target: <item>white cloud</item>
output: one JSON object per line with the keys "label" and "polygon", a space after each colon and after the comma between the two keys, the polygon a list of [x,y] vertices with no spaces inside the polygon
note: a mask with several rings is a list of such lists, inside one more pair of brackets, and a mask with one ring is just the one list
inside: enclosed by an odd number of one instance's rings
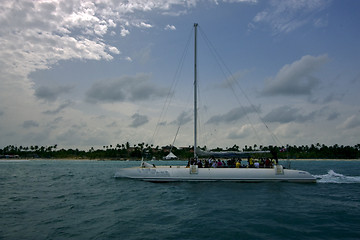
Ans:
{"label": "white cloud", "polygon": [[129,57],[125,57],[125,60],[129,62],[133,62],[132,61],[131,57],[127,56]]}
{"label": "white cloud", "polygon": [[326,27],[328,24],[328,20],[325,18],[320,18],[316,19],[312,22],[314,22],[314,26],[319,28]]}
{"label": "white cloud", "polygon": [[321,55],[316,57],[307,55],[301,58],[301,59],[294,62],[286,65],[282,67],[274,78],[270,78],[266,80],[264,89],[262,93],[269,95],[310,95],[313,89],[318,86],[320,80],[313,76],[313,73],[319,70],[321,66],[325,64],[329,59],[327,55]]}
{"label": "white cloud", "polygon": [[[139,140],[135,127],[149,124],[140,133],[141,137],[145,136],[149,130],[156,111],[161,108],[156,101],[147,101],[164,97],[168,91],[163,88],[167,83],[156,85],[150,81],[150,76],[140,77],[135,74],[127,78],[109,74],[103,67],[103,62],[93,63],[97,61],[112,61],[115,57],[127,66],[137,63],[158,63],[152,43],[153,39],[141,39],[142,46],[126,49],[125,45],[135,37],[143,37],[133,33],[139,28],[141,33],[151,30],[177,30],[175,25],[162,24],[157,26],[156,20],[164,15],[177,16],[187,14],[202,1],[196,0],[144,0],[124,1],[104,0],[100,1],[80,0],[24,0],[20,1],[2,0],[0,10],[0,99],[0,126],[1,132],[0,145],[10,143],[31,145],[38,144],[58,143],[64,147],[105,145],[112,141]],[[311,4],[316,6],[321,10],[322,6],[317,4],[325,1],[292,2],[294,6],[289,3],[273,1],[270,7],[259,13],[249,25],[255,28],[261,24],[269,24],[274,32],[289,32],[305,24],[323,27],[327,25],[327,19],[316,15],[317,11]],[[319,86],[314,73],[321,67],[321,56],[309,56],[287,65],[266,84],[266,89],[272,95],[289,93],[299,86],[299,91],[292,94],[312,94],[312,88]],[[226,124],[236,122],[242,115],[238,108],[227,113],[219,114],[212,119],[213,123],[222,123],[222,135],[232,131],[227,137],[234,138],[249,136],[248,128],[234,129],[228,130]],[[66,74],[60,76],[62,67],[73,62],[77,65],[95,66],[107,81],[92,82],[99,76],[82,76]],[[310,113],[291,108],[287,110],[292,122],[298,123],[300,119],[312,119]],[[65,83],[59,83],[59,87],[53,86],[59,81],[86,81],[88,87],[74,89]],[[62,98],[72,92],[74,99],[79,99],[88,88],[87,100],[101,104],[90,104]],[[345,114],[334,111],[327,114],[334,124]],[[356,116],[344,122],[345,127],[357,126]],[[38,70],[50,69],[54,70],[44,71],[44,79],[36,79]],[[241,0],[218,0],[217,3],[229,3],[242,2]],[[189,115],[180,115],[178,121],[186,122],[190,119]],[[132,66],[124,70],[129,74],[140,69]],[[273,125],[284,125],[285,118],[279,119]],[[215,146],[224,139],[213,137]],[[311,57],[317,67],[311,70]],[[124,68],[118,67],[116,74],[120,73]],[[335,99],[333,94],[325,100]],[[153,68],[141,68],[148,72]],[[280,87],[281,91],[276,91],[273,87]],[[249,0],[244,2],[253,3],[258,2]],[[163,76],[170,70],[165,69]],[[158,71],[154,67],[154,76]],[[175,125],[166,124],[169,128]],[[123,56],[115,56],[127,52]]]}
{"label": "white cloud", "polygon": [[[253,22],[255,24],[263,23],[265,24],[269,24],[272,29],[274,34],[283,33],[287,33],[292,31],[300,27],[310,23],[317,27],[327,26],[325,20],[314,19],[314,15],[319,12],[323,10],[328,6],[331,1],[327,0],[313,0],[309,1],[305,0],[272,0],[268,8],[260,12],[254,17]],[[255,25],[250,25],[253,27]]]}
{"label": "white cloud", "polygon": [[144,22],[140,22],[140,23],[134,25],[139,27],[142,28],[150,28],[154,27],[150,24]]}
{"label": "white cloud", "polygon": [[257,0],[223,0],[223,2],[236,3],[246,2],[251,3],[256,3],[259,1]]}
{"label": "white cloud", "polygon": [[29,73],[41,69],[46,69],[61,60],[77,59],[112,60],[112,54],[120,54],[120,50],[113,46],[106,44],[103,38],[106,34],[113,34],[115,27],[120,26],[120,36],[124,37],[130,34],[129,26],[141,28],[152,28],[152,25],[129,14],[138,11],[148,11],[158,9],[165,11],[174,5],[184,6],[184,1],[133,1],[121,4],[111,1],[105,1],[100,4],[92,1],[79,1],[75,0],[69,1],[34,1],[28,0],[16,1],[4,0],[0,9],[0,22],[1,26],[0,33],[0,60],[3,67],[0,70],[5,70],[10,73],[26,77]]}
{"label": "white cloud", "polygon": [[231,129],[229,135],[228,133],[228,138],[231,139],[243,139],[249,136],[250,136],[253,131],[253,129],[250,124],[246,124],[244,125],[243,125],[239,128]]}
{"label": "white cloud", "polygon": [[[139,0],[120,3],[116,1],[106,0],[101,2],[73,0],[58,0],[38,1],[26,0],[20,1],[4,0],[1,5],[0,12],[0,60],[0,68],[2,81],[13,81],[15,75],[19,80],[24,88],[31,88],[32,82],[27,78],[28,74],[37,70],[47,69],[61,60],[80,59],[101,60],[99,59],[109,60],[113,59],[113,55],[121,53],[121,49],[106,43],[104,36],[108,34],[113,35],[116,30],[120,31],[120,36],[124,37],[130,34],[130,27],[150,28],[154,26],[143,19],[138,18],[135,12],[146,12],[156,10],[166,12],[174,6],[180,6],[179,12],[195,6],[197,1],[193,0],[184,1],[180,0],[151,1]],[[176,26],[168,25],[169,29],[174,30]]]}
{"label": "white cloud", "polygon": [[296,139],[300,138],[300,135],[305,133],[304,129],[302,129],[302,126],[298,126],[298,124],[295,124],[291,122],[290,123],[282,124],[277,127],[274,131],[274,134],[277,136],[282,138],[283,139],[289,139],[290,143]]}
{"label": "white cloud", "polygon": [[108,49],[111,53],[116,54],[120,54],[120,52],[117,48],[112,46],[108,46]]}
{"label": "white cloud", "polygon": [[124,37],[130,34],[130,31],[124,28],[122,28],[120,33],[122,37]]}
{"label": "white cloud", "polygon": [[167,11],[162,13],[162,15],[170,16],[175,17],[177,17],[188,14],[188,12],[185,8],[185,10],[177,11]]}
{"label": "white cloud", "polygon": [[[76,60],[112,60],[114,55],[121,54],[121,46],[116,46],[107,42],[108,36],[114,37],[117,33],[121,38],[129,35],[132,30],[138,28],[149,28],[153,26],[139,13],[156,10],[160,12],[168,11],[171,7],[176,5],[183,9],[192,5],[181,0],[157,1],[150,1],[140,0],[121,3],[117,1],[105,0],[100,2],[87,0],[52,0],[42,1],[24,0],[20,1],[2,0],[0,10],[0,78],[1,86],[0,90],[1,130],[7,129],[2,133],[3,139],[0,144],[15,143],[37,140],[37,144],[47,143],[50,138],[56,141],[60,141],[68,146],[72,144],[77,145],[87,144],[82,139],[96,139],[97,143],[109,141],[109,135],[100,129],[92,134],[90,130],[95,128],[101,123],[93,124],[94,120],[88,115],[86,121],[89,127],[81,131],[77,129],[75,136],[67,133],[75,132],[65,121],[77,121],[87,114],[85,110],[77,110],[68,107],[74,102],[68,100],[59,103],[59,97],[70,92],[70,87],[50,87],[51,85],[36,86],[29,74],[37,71],[51,68],[61,61]],[[137,86],[126,85],[130,92],[126,100],[148,99],[167,94],[158,92],[164,89],[143,82]],[[55,114],[62,113],[67,110],[62,123],[56,123],[56,127],[45,129],[35,128],[36,124],[43,127]],[[33,133],[22,133],[16,130],[22,125]],[[122,57],[127,61],[132,62],[131,57]],[[46,101],[48,105],[39,103],[39,99]],[[59,126],[62,126],[63,132],[58,132]],[[95,101],[105,101],[101,97]],[[30,118],[34,120],[23,122]],[[8,99],[12,99],[10,104]],[[72,114],[70,118],[67,114]],[[56,106],[52,108],[48,106]]]}
{"label": "white cloud", "polygon": [[166,25],[167,26],[163,29],[168,30],[176,30],[176,27],[173,25],[168,25],[170,24]]}

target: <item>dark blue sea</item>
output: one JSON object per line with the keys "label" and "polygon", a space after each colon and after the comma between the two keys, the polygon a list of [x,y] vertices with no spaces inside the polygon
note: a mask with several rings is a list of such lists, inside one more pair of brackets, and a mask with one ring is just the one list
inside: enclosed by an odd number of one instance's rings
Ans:
{"label": "dark blue sea", "polygon": [[[290,183],[247,183],[207,182],[153,183],[127,179],[116,178],[117,168],[140,165],[135,161],[63,161],[57,160],[9,161],[2,160],[0,164],[0,239],[165,239],[328,239],[360,239],[360,161],[293,161],[290,167],[309,171],[318,178],[318,182],[312,184]],[[185,164],[178,161],[170,164],[175,165]],[[157,164],[169,164],[166,162],[153,162]]]}

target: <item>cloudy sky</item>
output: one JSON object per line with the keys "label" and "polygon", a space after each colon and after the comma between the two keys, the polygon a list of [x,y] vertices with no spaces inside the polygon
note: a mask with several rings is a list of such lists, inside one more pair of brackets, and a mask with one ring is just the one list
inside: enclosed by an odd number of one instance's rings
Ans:
{"label": "cloudy sky", "polygon": [[316,143],[331,145],[354,145],[359,143],[360,129],[360,13],[360,0],[285,0],[215,0],[211,1],[187,0],[65,0],[61,1],[49,0],[2,0],[0,11],[0,148],[9,145],[25,146],[58,144],[58,148],[78,148],[87,150],[91,147],[100,148],[105,145],[114,145],[128,141],[132,144],[143,142],[161,146],[172,143],[180,124],[180,129],[175,142],[176,146],[193,145],[192,129],[193,23],[199,23],[199,123],[199,146],[224,147],[235,145],[302,145]]}

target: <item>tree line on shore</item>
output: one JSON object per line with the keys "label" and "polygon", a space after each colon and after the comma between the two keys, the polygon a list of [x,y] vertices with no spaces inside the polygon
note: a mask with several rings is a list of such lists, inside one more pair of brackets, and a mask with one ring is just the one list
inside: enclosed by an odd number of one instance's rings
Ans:
{"label": "tree line on shore", "polygon": [[[57,144],[49,146],[21,146],[9,145],[0,150],[0,158],[8,158],[12,157],[23,158],[49,158],[55,159],[59,158],[109,159],[139,159],[144,156],[147,159],[161,159],[172,152],[180,159],[187,159],[193,157],[193,146],[186,147],[164,146],[160,147],[149,144],[141,143],[132,145],[128,142],[120,144],[104,146],[98,150],[91,147],[88,151],[76,149],[59,149]],[[267,151],[278,152],[278,157],[284,159],[288,158],[297,159],[356,159],[360,158],[360,144],[349,146],[340,145],[336,144],[332,146],[328,146],[319,143],[315,144],[298,146],[294,145],[278,146],[264,146],[255,144],[252,146],[245,145],[242,149],[236,144],[231,147],[222,148],[218,147],[210,150],[215,152],[220,151]],[[203,150],[209,150],[205,145],[204,147],[198,147]]]}

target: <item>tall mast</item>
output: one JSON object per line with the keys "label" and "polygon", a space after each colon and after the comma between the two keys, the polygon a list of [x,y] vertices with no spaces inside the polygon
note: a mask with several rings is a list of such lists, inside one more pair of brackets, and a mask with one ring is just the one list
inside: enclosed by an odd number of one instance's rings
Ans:
{"label": "tall mast", "polygon": [[194,157],[196,160],[197,156],[197,28],[198,24],[196,23],[194,23],[194,40],[195,38],[194,45]]}

